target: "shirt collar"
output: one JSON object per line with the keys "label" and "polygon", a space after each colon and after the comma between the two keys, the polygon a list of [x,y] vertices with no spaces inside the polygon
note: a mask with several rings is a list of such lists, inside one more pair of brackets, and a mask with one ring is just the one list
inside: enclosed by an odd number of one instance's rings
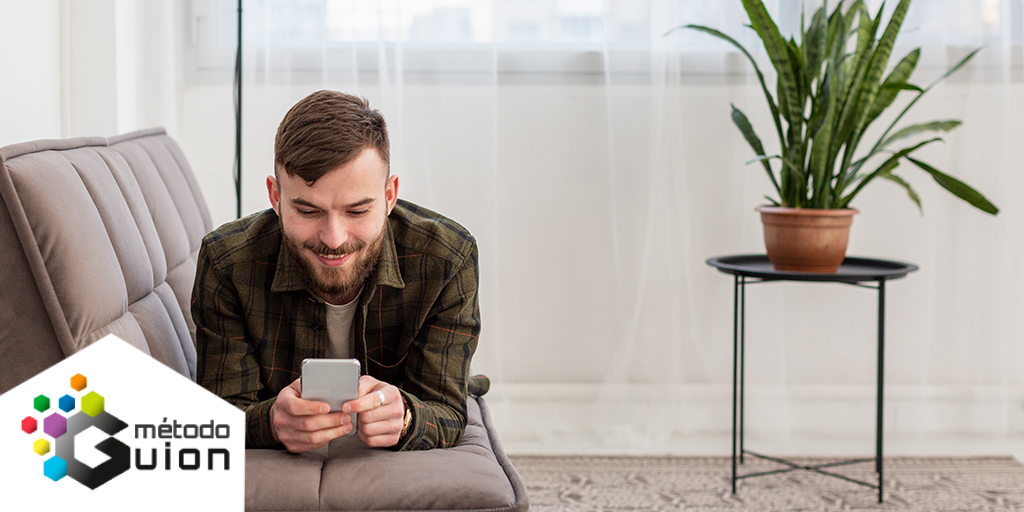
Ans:
{"label": "shirt collar", "polygon": [[[390,218],[385,224],[385,236],[380,255],[374,270],[365,282],[375,288],[382,285],[400,289],[405,287],[398,263],[398,258]],[[271,287],[271,292],[283,292],[310,289],[310,282],[300,268],[300,264],[284,242],[282,229],[282,239],[280,244],[277,267]]]}

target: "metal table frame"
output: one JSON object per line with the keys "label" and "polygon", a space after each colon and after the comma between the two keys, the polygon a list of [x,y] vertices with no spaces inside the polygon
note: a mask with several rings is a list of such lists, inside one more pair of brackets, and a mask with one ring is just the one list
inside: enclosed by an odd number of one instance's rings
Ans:
{"label": "metal table frame", "polygon": [[[806,470],[856,483],[877,490],[879,503],[883,503],[883,429],[885,286],[887,280],[898,279],[919,268],[913,264],[877,259],[847,257],[835,274],[775,271],[765,255],[734,255],[707,259],[707,263],[720,271],[734,276],[733,349],[734,354],[733,369],[732,467],[732,494],[736,493],[736,480],[800,470]],[[854,459],[810,466],[760,454],[744,448],[744,403],[745,293],[746,285],[778,281],[832,282],[878,290],[878,344],[876,448],[875,458]],[[824,469],[838,466],[875,461],[875,469],[878,475],[877,484],[856,480]],[[783,464],[789,468],[737,476],[737,463],[742,464],[746,454]]]}

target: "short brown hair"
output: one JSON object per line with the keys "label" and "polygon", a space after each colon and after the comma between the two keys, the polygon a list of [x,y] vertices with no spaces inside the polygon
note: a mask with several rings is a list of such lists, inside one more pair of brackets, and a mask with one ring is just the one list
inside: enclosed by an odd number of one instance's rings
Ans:
{"label": "short brown hair", "polygon": [[348,163],[357,158],[365,149],[374,148],[389,173],[389,142],[385,120],[378,110],[371,109],[367,99],[336,91],[322,90],[311,94],[292,107],[287,113],[280,124],[275,139],[275,173],[281,168],[290,176],[296,175],[311,184],[328,172]]}

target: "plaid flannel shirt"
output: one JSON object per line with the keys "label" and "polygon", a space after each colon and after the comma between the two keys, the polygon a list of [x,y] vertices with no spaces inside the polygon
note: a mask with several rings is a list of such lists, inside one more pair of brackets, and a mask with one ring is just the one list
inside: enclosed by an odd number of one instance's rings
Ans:
{"label": "plaid flannel shirt", "polygon": [[[400,200],[386,221],[386,236],[376,268],[365,283],[355,320],[355,357],[360,360],[363,372],[399,388],[413,412],[410,428],[396,447],[399,451],[452,446],[462,438],[466,423],[468,393],[481,394],[486,390],[470,388],[469,369],[480,329],[478,298],[478,255],[475,240],[464,227],[425,208]],[[197,329],[198,383],[246,412],[246,446],[250,448],[281,448],[273,439],[269,413],[278,393],[300,375],[302,359],[324,357],[328,342],[325,305],[310,294],[307,280],[283,240],[277,214],[271,209],[223,225],[205,237],[199,255],[191,310]]]}

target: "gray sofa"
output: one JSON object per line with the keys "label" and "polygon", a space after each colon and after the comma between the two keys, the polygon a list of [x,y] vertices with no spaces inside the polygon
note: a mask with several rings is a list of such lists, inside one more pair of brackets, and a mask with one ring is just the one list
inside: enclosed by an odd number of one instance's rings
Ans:
{"label": "gray sofa", "polygon": [[[160,128],[109,138],[82,138],[28,142],[0,148],[0,282],[3,288],[0,312],[0,394],[108,334],[115,334],[171,368],[195,380],[196,356],[189,303],[201,238],[214,227],[200,189],[180,148]],[[397,452],[364,448],[355,436],[341,439],[320,450],[300,455],[274,450],[246,450],[246,508],[250,510],[527,510],[528,504],[524,483],[503,452],[482,397],[470,397],[467,433],[455,448],[417,452]]]}

